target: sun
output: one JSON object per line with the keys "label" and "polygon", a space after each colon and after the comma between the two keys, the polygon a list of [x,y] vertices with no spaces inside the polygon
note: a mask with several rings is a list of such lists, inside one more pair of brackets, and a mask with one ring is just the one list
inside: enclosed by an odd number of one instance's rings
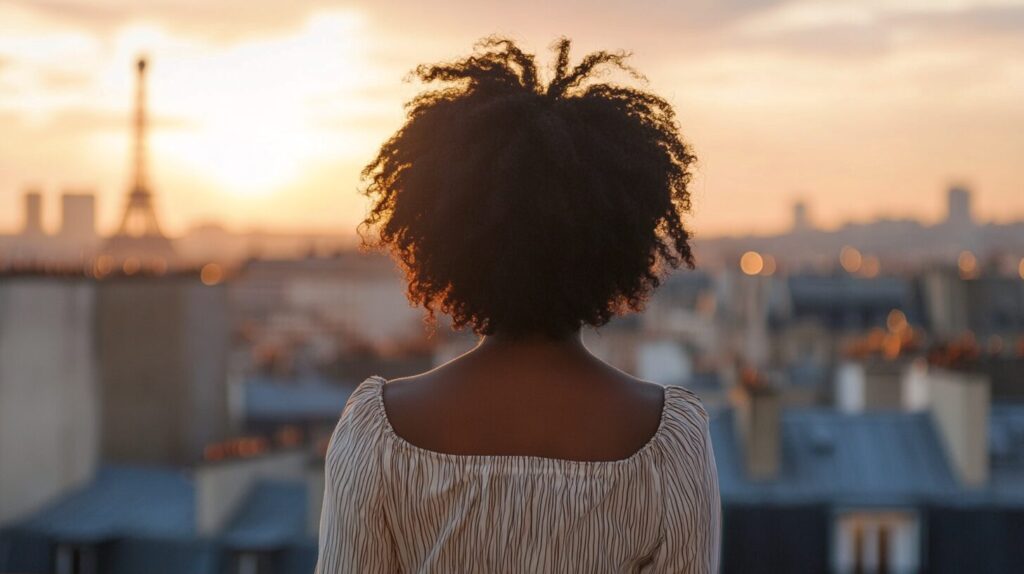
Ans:
{"label": "sun", "polygon": [[182,159],[228,194],[245,197],[264,196],[272,194],[300,176],[310,155],[312,135],[299,121],[286,118],[267,118],[266,112],[252,116],[231,114],[227,117],[218,118],[200,127],[191,134],[190,141]]}
{"label": "sun", "polygon": [[365,22],[356,12],[330,12],[312,16],[303,28],[283,36],[248,40],[214,51],[201,47],[185,47],[157,64],[161,68],[151,75],[154,105],[167,116],[181,119],[177,128],[158,135],[155,144],[179,165],[222,190],[226,194],[242,198],[273,195],[303,177],[311,167],[339,153],[338,143],[344,134],[332,133],[324,119],[351,116],[360,110],[353,97],[367,77]]}

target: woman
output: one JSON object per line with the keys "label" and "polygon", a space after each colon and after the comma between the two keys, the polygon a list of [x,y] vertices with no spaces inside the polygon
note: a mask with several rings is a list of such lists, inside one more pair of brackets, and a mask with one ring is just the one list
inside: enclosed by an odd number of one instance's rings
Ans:
{"label": "woman", "polygon": [[694,262],[681,216],[689,210],[690,167],[695,158],[679,135],[673,111],[665,99],[634,88],[593,81],[594,73],[610,67],[640,78],[619,53],[594,52],[570,68],[568,39],[557,43],[553,79],[543,84],[533,58],[507,39],[488,38],[465,60],[416,68],[420,80],[445,84],[411,100],[407,121],[363,171],[372,208],[363,228],[377,235],[370,243],[389,248],[407,276],[409,300],[483,336],[475,349],[427,373],[389,381],[374,376],[360,384],[347,403],[328,447],[318,572],[715,572],[718,562],[720,503],[706,411],[689,390],[640,381],[594,358],[580,341],[581,326],[601,326],[617,313],[639,309],[666,270]]}

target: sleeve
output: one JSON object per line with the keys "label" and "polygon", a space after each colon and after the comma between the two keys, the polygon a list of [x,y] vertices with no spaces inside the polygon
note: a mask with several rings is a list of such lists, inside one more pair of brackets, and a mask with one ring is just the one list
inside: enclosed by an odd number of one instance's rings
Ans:
{"label": "sleeve", "polygon": [[699,574],[717,573],[719,568],[721,528],[721,508],[717,469],[710,437],[708,414],[694,396],[693,403],[667,426],[670,434],[662,471],[663,510],[662,527],[663,538],[651,564],[651,572]]}
{"label": "sleeve", "polygon": [[325,462],[325,483],[319,533],[319,551],[315,574],[368,573],[392,573],[398,571],[397,557],[393,540],[380,499],[381,488],[378,440],[379,433],[372,432],[373,424],[372,410],[363,398],[367,392],[347,404],[329,442]]}

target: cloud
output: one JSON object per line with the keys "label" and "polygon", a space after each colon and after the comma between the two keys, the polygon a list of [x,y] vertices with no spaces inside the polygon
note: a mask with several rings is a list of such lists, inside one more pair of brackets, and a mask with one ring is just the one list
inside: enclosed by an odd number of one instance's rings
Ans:
{"label": "cloud", "polygon": [[894,47],[892,34],[878,26],[863,24],[830,24],[763,34],[738,34],[731,37],[728,43],[730,51],[754,51],[764,53],[777,53],[811,59],[841,60],[871,58],[882,56],[892,51]]}
{"label": "cloud", "polygon": [[955,42],[984,42],[1010,40],[1014,43],[1024,44],[1024,5],[1015,4],[995,5],[963,5],[953,8],[937,3],[842,2],[803,2],[788,2],[740,21],[726,32],[722,43],[730,50],[777,52],[800,58],[829,58],[841,60],[883,57],[896,52],[909,52],[935,49],[948,52]]}
{"label": "cloud", "polygon": [[71,91],[80,90],[91,85],[93,81],[92,74],[84,70],[58,70],[44,70],[40,72],[39,79],[39,87],[46,90],[53,91]]}
{"label": "cloud", "polygon": [[[100,110],[92,108],[78,107],[58,111],[41,119],[26,119],[23,115],[13,112],[0,112],[0,121],[8,126],[18,125],[28,133],[45,134],[49,137],[58,135],[64,137],[90,136],[99,134],[112,133],[116,135],[129,133],[132,119],[129,111],[121,112]],[[178,130],[195,128],[195,123],[189,119],[171,116],[155,116],[147,119],[150,128],[160,130]]]}
{"label": "cloud", "polygon": [[314,12],[332,9],[356,9],[366,13],[383,26],[420,38],[456,32],[478,37],[494,32],[528,33],[537,31],[551,34],[552,39],[560,33],[572,34],[581,29],[609,32],[643,29],[663,38],[680,40],[680,32],[697,33],[719,28],[765,9],[782,4],[786,0],[695,0],[687,2],[652,0],[629,2],[618,0],[581,0],[508,2],[479,2],[468,0],[440,0],[433,2],[406,0],[386,0],[340,3],[327,0],[173,0],[151,0],[144,3],[128,0],[6,0],[10,4],[62,23],[78,26],[96,33],[108,34],[123,26],[138,22],[158,23],[174,32],[216,43],[229,43],[257,36],[279,33],[299,27]]}
{"label": "cloud", "polygon": [[81,27],[95,33],[109,34],[126,25],[138,22],[159,23],[177,32],[212,40],[231,41],[281,30],[301,23],[311,10],[327,3],[302,0],[295,0],[287,2],[227,0],[213,2],[190,0],[171,1],[157,0],[144,3],[120,0],[8,0],[8,4],[15,5],[57,22]]}
{"label": "cloud", "polygon": [[949,40],[956,38],[983,38],[1006,37],[1024,41],[1024,5],[1003,5],[999,6],[978,6],[955,11],[917,11],[897,12],[884,19],[883,24],[905,29],[911,29],[921,32],[925,32],[934,37]]}

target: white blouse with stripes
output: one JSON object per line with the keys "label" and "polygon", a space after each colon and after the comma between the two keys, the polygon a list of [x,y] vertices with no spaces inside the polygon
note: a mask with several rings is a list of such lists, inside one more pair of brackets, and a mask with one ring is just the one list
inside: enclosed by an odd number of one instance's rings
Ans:
{"label": "white blouse with stripes", "polygon": [[456,455],[419,448],[397,435],[387,419],[381,390],[387,380],[374,376],[359,385],[348,400],[328,446],[325,470],[326,480],[320,530],[317,574],[414,572],[419,573],[547,573],[718,572],[720,530],[720,504],[717,477],[706,412],[694,394],[679,386],[665,386],[665,399],[658,430],[644,446],[628,458],[614,461],[578,461],[530,456]]}

